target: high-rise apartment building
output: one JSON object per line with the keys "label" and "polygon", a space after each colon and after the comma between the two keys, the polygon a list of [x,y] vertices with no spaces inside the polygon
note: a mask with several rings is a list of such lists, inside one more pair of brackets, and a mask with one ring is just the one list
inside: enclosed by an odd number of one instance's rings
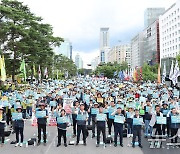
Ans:
{"label": "high-rise apartment building", "polygon": [[160,60],[164,59],[162,58],[168,58],[173,57],[175,58],[179,53],[180,55],[180,2],[179,0],[168,9],[166,11],[163,15],[161,15],[159,19],[160,35]]}

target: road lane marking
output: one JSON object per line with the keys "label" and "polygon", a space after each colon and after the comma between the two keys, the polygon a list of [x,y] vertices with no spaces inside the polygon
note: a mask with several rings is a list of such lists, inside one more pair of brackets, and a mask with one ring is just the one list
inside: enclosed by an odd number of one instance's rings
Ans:
{"label": "road lane marking", "polygon": [[45,152],[45,154],[47,154],[52,146],[57,136],[55,134],[55,136],[52,141],[51,144],[50,144]]}

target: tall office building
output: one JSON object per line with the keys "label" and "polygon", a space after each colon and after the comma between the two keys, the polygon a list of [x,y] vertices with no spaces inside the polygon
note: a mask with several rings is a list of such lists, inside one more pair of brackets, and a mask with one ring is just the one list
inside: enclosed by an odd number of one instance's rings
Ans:
{"label": "tall office building", "polygon": [[160,18],[158,17],[163,14],[165,12],[165,8],[147,8],[144,13],[144,28],[148,27],[149,26],[155,21]]}
{"label": "tall office building", "polygon": [[131,71],[134,71],[136,67],[142,67],[143,63],[143,55],[144,57],[143,52],[143,45],[144,47],[143,42],[144,44],[143,38],[143,34],[142,32],[140,33],[134,37],[131,41],[131,58],[132,56],[131,61]]}
{"label": "tall office building", "polygon": [[121,45],[115,46],[108,52],[107,57],[107,62],[111,62],[111,63],[115,62],[119,63],[119,64],[123,62],[127,62],[128,66],[129,67],[128,72],[130,72],[131,64],[131,48],[130,44],[123,44]]}
{"label": "tall office building", "polygon": [[70,59],[72,59],[72,43],[67,39],[65,39],[64,42],[61,43],[60,47],[58,47],[55,49],[57,54],[61,54],[69,58]]}
{"label": "tall office building", "polygon": [[105,47],[109,47],[109,28],[100,28],[100,49],[103,49]]}
{"label": "tall office building", "polygon": [[106,58],[107,60],[106,56],[108,51],[107,51],[110,45],[109,40],[109,28],[100,28],[100,62],[106,62]]}
{"label": "tall office building", "polygon": [[179,53],[180,55],[180,1],[178,0],[176,0],[178,1],[174,4],[168,9],[166,11],[163,15],[161,15],[159,19],[160,35],[160,60],[162,60],[164,58],[169,58],[171,57],[175,58]]}
{"label": "tall office building", "polygon": [[159,26],[159,20],[154,21],[151,25],[148,26],[148,27],[144,29],[143,33],[144,41],[143,40],[144,44],[143,59],[143,63],[147,63],[151,65],[156,64],[160,62],[160,43]]}
{"label": "tall office building", "polygon": [[117,46],[113,46],[110,51],[109,51],[107,55],[108,57],[107,56],[108,62],[112,63],[117,61],[118,48],[120,47]]}
{"label": "tall office building", "polygon": [[83,61],[79,54],[77,52],[77,55],[75,57],[75,65],[76,65],[78,69],[82,69],[83,67]]}
{"label": "tall office building", "polygon": [[131,49],[130,44],[121,44],[123,45],[114,46],[108,53],[108,62],[112,62],[110,63],[116,62],[120,63],[125,62],[127,62],[130,68],[131,62]]}

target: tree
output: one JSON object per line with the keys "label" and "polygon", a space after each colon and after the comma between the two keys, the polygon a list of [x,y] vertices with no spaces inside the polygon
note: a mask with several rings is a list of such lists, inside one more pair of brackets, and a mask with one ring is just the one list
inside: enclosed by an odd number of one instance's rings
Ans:
{"label": "tree", "polygon": [[94,72],[95,75],[98,75],[103,74],[105,77],[112,78],[114,77],[114,72],[118,72],[127,70],[128,69],[128,65],[127,62],[123,62],[120,64],[119,64],[116,62],[112,63],[110,62],[106,64],[104,63],[100,63],[99,65]]}
{"label": "tree", "polygon": [[120,70],[123,71],[127,70],[128,68],[128,63],[124,61],[120,64]]}
{"label": "tree", "polygon": [[21,54],[21,52],[20,52],[24,46],[25,45],[21,43],[22,38],[26,36],[27,34],[28,23],[26,22],[29,21],[32,17],[33,19],[33,14],[32,14],[27,6],[23,6],[21,2],[16,1],[2,0],[2,2],[0,4],[0,12],[1,12],[0,16],[1,28],[0,33],[3,34],[0,39],[1,39],[1,44],[3,51],[6,51],[6,57],[12,56],[14,58],[9,58],[9,62],[12,63],[11,72],[12,70],[12,78],[14,82],[14,78],[17,68],[18,70],[19,65],[19,61]]}
{"label": "tree", "polygon": [[148,80],[152,81],[156,81],[157,79],[158,65],[152,66],[151,66],[146,63],[145,63],[142,68],[142,76],[144,81],[148,81]]}
{"label": "tree", "polygon": [[178,54],[176,58],[178,61],[180,67],[180,54]]}
{"label": "tree", "polygon": [[83,69],[78,69],[78,74],[84,75],[86,73],[84,71],[86,70],[82,68]]}
{"label": "tree", "polygon": [[52,27],[48,24],[44,24],[34,23],[31,27],[28,32],[29,35],[23,39],[24,42],[28,47],[25,53],[24,52],[24,56],[28,62],[31,72],[31,80],[34,75],[33,72],[33,66],[34,64],[37,69],[38,65],[41,65],[43,70],[47,67],[50,73],[50,77],[51,76],[53,61],[54,53],[52,47],[52,46],[56,46],[60,45],[60,42],[63,41],[61,38],[57,37],[53,37]]}
{"label": "tree", "polygon": [[60,70],[61,73],[65,74],[66,71],[68,71],[68,75],[71,77],[76,75],[77,69],[77,68],[73,61],[70,59],[66,57],[61,54],[57,55],[55,55],[54,58],[54,64],[55,70]]}
{"label": "tree", "polygon": [[95,75],[99,75],[103,74],[104,76],[109,78],[113,78],[114,74],[114,72],[115,72],[117,68],[116,69],[116,65],[114,65],[111,63],[106,63],[108,64],[103,64],[97,67],[94,73]]}
{"label": "tree", "polygon": [[59,46],[63,39],[59,37],[53,37],[53,30],[51,25],[42,23],[42,18],[38,17],[31,13],[29,8],[21,2],[9,0],[2,0],[0,4],[0,46],[4,52],[7,66],[6,69],[8,74],[12,74],[12,80],[14,81],[15,75],[19,73],[20,60],[25,59],[29,71],[27,73],[32,77],[34,76],[33,71],[33,65],[35,65],[37,69],[39,64],[43,70],[47,66],[51,76],[52,74],[53,56],[54,58],[53,47],[55,46]]}

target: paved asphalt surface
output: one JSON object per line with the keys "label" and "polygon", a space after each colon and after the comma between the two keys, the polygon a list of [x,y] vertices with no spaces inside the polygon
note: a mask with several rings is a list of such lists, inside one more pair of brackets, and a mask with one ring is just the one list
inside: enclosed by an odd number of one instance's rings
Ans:
{"label": "paved asphalt surface", "polygon": [[[141,149],[138,147],[133,148],[127,146],[129,142],[130,143],[131,139],[127,138],[124,138],[124,147],[119,147],[121,146],[114,147],[113,144],[107,144],[107,146],[105,149],[101,144],[101,146],[97,148],[96,145],[96,139],[91,139],[91,132],[90,130],[90,135],[87,140],[87,146],[81,145],[76,146],[74,145],[68,145],[68,147],[64,147],[63,143],[60,147],[56,148],[57,140],[57,130],[56,126],[49,126],[47,127],[48,135],[48,141],[46,146],[45,147],[42,143],[39,147],[33,145],[26,147],[26,144],[23,145],[23,147],[14,147],[14,145],[10,144],[10,142],[15,140],[15,134],[11,134],[7,139],[6,137],[6,144],[2,147],[0,147],[0,154],[52,154],[57,154],[61,153],[66,154],[114,154],[143,154],[157,154],[155,153],[162,154],[167,154],[171,153],[172,154],[176,154],[180,153],[180,149],[170,147],[168,150],[166,145],[164,144],[165,148],[157,149],[151,149],[150,150],[148,141],[142,137],[142,141],[143,149]],[[32,127],[29,120],[26,121],[26,126],[24,132],[24,139],[26,142],[29,138],[33,137],[36,137],[37,133],[37,127]],[[68,130],[67,136],[68,142],[71,140],[76,140],[71,138],[71,133],[72,128],[70,127]],[[9,139],[10,139],[8,142],[7,141]]]}

